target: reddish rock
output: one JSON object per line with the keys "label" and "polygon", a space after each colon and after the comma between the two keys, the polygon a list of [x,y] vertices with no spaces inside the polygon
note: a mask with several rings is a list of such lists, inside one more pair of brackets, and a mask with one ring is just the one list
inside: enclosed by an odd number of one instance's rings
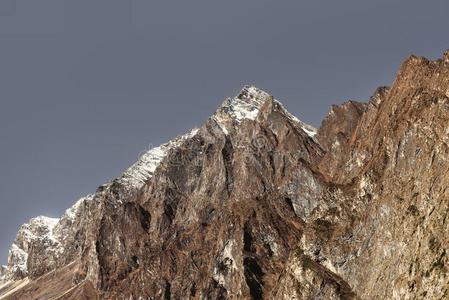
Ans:
{"label": "reddish rock", "polygon": [[449,66],[446,53],[443,59],[432,61],[412,56],[404,62],[391,88],[379,88],[366,104],[352,101],[333,107],[318,131],[293,117],[281,104],[268,94],[254,87],[246,87],[234,98],[228,99],[202,127],[148,152],[119,178],[98,188],[96,193],[80,200],[56,222],[38,222],[34,220],[22,227],[12,248],[8,267],[1,272],[0,299],[310,299],[447,299],[449,295],[448,248],[449,170]]}

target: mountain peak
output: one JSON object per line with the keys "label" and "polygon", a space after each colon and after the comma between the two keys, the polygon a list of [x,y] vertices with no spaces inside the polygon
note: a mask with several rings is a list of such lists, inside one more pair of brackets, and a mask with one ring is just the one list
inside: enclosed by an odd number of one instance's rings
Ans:
{"label": "mountain peak", "polygon": [[298,124],[305,133],[312,138],[314,137],[317,131],[314,127],[301,121],[293,115],[284,107],[280,101],[274,99],[268,92],[251,85],[245,85],[235,97],[231,98],[227,98],[212,117],[217,123],[225,134],[227,134],[234,128],[245,120],[256,120],[264,106],[265,106],[269,103],[275,103],[286,117],[291,121]]}
{"label": "mountain peak", "polygon": [[366,104],[350,101],[333,107],[316,136],[314,128],[300,121],[268,93],[253,86],[244,86],[235,97],[227,98],[201,128],[148,151],[120,177],[98,188],[94,194],[81,199],[59,219],[37,218],[22,226],[12,247],[7,268],[0,268],[0,299],[8,294],[10,299],[84,298],[247,299],[366,299],[415,298],[419,296],[435,299],[446,299],[448,276],[446,271],[448,242],[445,238],[447,231],[447,192],[449,163],[447,159],[449,69],[443,60],[431,61],[413,56],[405,62],[392,88],[380,87]]}
{"label": "mountain peak", "polygon": [[239,123],[246,119],[254,120],[257,116],[264,103],[272,97],[266,92],[253,86],[244,86],[240,91],[237,96],[231,98],[227,98],[219,108],[216,114],[225,114],[236,122]]}

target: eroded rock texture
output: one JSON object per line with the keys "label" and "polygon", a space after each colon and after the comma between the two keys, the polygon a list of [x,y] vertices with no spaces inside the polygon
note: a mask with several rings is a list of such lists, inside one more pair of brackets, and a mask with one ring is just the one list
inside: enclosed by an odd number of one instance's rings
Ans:
{"label": "eroded rock texture", "polygon": [[202,127],[148,152],[119,178],[98,188],[95,193],[80,200],[59,219],[37,218],[22,226],[10,253],[8,265],[0,270],[0,299],[445,299],[449,297],[448,247],[449,177],[449,57],[446,53],[442,60],[432,61],[412,56],[404,62],[392,86],[378,88],[367,104],[349,101],[333,108],[318,131],[295,118],[272,96],[254,87],[245,87],[236,97],[227,99]]}

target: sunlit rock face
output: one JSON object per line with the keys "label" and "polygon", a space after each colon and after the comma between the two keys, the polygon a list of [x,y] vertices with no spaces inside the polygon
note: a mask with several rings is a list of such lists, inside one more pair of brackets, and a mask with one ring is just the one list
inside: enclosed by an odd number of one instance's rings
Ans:
{"label": "sunlit rock face", "polygon": [[449,287],[447,265],[449,196],[448,192],[449,92],[449,65],[446,59],[431,61],[413,56],[404,62],[392,86],[379,88],[367,103],[351,101],[333,107],[318,130],[292,116],[282,104],[267,93],[254,87],[244,87],[235,97],[227,99],[201,127],[147,152],[120,177],[98,188],[96,192],[81,199],[59,219],[39,217],[22,226],[10,251],[8,265],[0,270],[0,298],[15,299],[177,299],[447,299]]}

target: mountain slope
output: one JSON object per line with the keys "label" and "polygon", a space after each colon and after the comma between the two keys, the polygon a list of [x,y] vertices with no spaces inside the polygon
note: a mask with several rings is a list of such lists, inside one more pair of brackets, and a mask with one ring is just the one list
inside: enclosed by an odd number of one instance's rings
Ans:
{"label": "mountain slope", "polygon": [[391,87],[378,89],[368,103],[348,102],[333,108],[318,131],[295,118],[272,96],[254,87],[245,87],[236,97],[227,99],[202,127],[148,152],[119,178],[98,188],[95,193],[80,200],[58,220],[39,217],[22,226],[11,249],[7,268],[1,272],[0,299],[213,299],[406,299],[417,298],[444,299],[448,297],[447,253],[448,245],[447,156],[449,125],[449,56],[447,52],[441,60],[431,61],[413,56],[405,61]]}

